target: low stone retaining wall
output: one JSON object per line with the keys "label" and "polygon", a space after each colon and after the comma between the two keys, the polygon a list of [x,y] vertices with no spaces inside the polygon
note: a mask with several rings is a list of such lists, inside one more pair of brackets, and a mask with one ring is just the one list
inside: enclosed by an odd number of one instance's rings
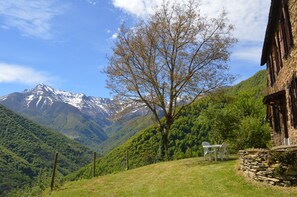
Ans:
{"label": "low stone retaining wall", "polygon": [[244,171],[247,176],[255,180],[268,183],[272,185],[289,186],[297,185],[297,146],[296,145],[292,146],[281,146],[270,149],[257,149],[243,150],[239,151],[240,159],[240,170]]}

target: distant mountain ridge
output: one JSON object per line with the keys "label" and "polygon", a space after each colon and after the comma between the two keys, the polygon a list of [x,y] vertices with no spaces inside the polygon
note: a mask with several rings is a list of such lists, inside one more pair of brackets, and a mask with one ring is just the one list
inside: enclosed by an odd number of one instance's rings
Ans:
{"label": "distant mountain ridge", "polygon": [[45,84],[38,84],[35,88],[24,90],[26,91],[13,93],[6,96],[0,97],[0,103],[12,110],[40,124],[48,126],[77,141],[90,147],[95,147],[99,144],[107,139],[108,137],[104,130],[105,127],[111,124],[111,121],[108,119],[115,111],[108,107],[113,104],[113,100],[106,98],[99,98],[55,89]]}
{"label": "distant mountain ridge", "polygon": [[[55,102],[63,102],[73,106],[77,108],[82,111],[92,109],[96,110],[107,115],[110,115],[111,111],[107,108],[107,105],[111,104],[111,100],[107,98],[100,98],[89,96],[84,95],[86,94],[80,93],[73,93],[61,90],[58,90],[44,84],[39,84],[34,88],[25,90],[24,93],[28,93],[30,95],[26,97],[27,105],[29,105],[33,100],[38,99],[36,106],[40,106],[41,107],[45,104],[52,104]],[[0,100],[5,98],[6,97],[2,97]]]}
{"label": "distant mountain ridge", "polygon": [[[51,105],[55,102],[61,102],[66,103],[80,110],[80,111],[84,111],[87,109],[91,109],[96,110],[106,115],[110,115],[112,113],[107,106],[111,104],[112,100],[107,98],[100,98],[89,96],[84,95],[86,94],[78,93],[74,93],[55,89],[47,85],[43,84],[38,84],[35,88],[27,89],[20,93],[24,97],[25,97],[22,104],[27,106],[29,108],[33,104],[38,108],[42,108],[47,105]],[[16,94],[18,93],[13,93],[6,96],[0,97],[0,101],[3,102],[11,97],[12,94]]]}

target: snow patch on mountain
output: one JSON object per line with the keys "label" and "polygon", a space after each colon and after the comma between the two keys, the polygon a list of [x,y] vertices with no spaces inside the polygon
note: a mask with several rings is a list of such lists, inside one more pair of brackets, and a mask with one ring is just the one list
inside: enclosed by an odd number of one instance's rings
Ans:
{"label": "snow patch on mountain", "polygon": [[1,98],[0,96],[0,101],[3,101],[7,99],[7,96],[2,96]]}

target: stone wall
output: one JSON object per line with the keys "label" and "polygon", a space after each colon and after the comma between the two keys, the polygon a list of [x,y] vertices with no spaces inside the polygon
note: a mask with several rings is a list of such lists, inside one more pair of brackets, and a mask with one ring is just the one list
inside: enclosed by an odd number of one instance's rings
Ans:
{"label": "stone wall", "polygon": [[276,147],[270,150],[266,149],[259,149],[243,150],[239,151],[240,159],[240,169],[249,177],[257,181],[264,182],[268,183],[272,185],[287,186],[297,186],[297,146],[295,145],[293,146],[282,146]]}
{"label": "stone wall", "polygon": [[[297,0],[288,0],[288,8],[292,30],[293,42],[293,46],[287,58],[282,59],[283,67],[275,77],[276,81],[272,87],[270,86],[267,87],[267,94],[271,94],[282,90],[286,90],[286,104],[288,114],[287,115],[287,120],[288,132],[291,144],[297,144],[297,130],[292,126],[290,118],[291,116],[291,109],[288,86],[292,80],[294,73],[297,73],[297,17]],[[283,133],[279,133],[272,132],[272,142],[274,146],[277,146],[283,144],[284,135]],[[267,70],[267,75],[269,79],[269,74]]]}

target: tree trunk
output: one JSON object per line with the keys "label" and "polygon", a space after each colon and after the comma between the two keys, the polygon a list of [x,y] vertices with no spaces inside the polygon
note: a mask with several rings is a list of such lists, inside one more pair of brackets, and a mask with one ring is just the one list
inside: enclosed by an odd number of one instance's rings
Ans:
{"label": "tree trunk", "polygon": [[168,131],[165,127],[161,127],[160,129],[161,133],[161,137],[160,152],[160,156],[162,160],[168,160]]}

